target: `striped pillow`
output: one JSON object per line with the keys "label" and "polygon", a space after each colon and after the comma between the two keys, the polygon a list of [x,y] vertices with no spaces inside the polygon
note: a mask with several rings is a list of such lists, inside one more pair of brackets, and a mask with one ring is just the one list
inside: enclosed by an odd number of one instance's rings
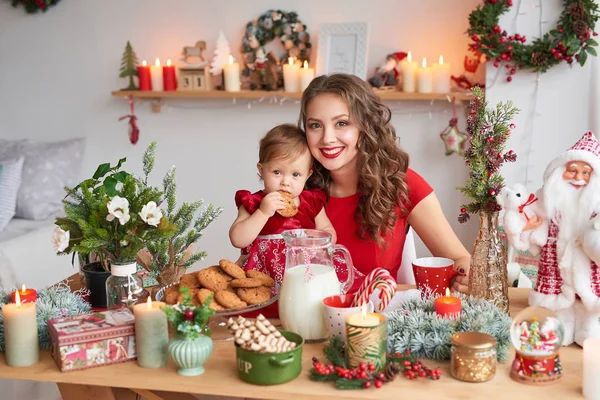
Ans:
{"label": "striped pillow", "polygon": [[16,211],[17,197],[18,192],[21,185],[21,176],[24,158],[22,156],[16,159],[4,161],[0,161],[0,165],[2,172],[2,176],[0,180],[0,231],[2,231],[8,224],[15,214]]}

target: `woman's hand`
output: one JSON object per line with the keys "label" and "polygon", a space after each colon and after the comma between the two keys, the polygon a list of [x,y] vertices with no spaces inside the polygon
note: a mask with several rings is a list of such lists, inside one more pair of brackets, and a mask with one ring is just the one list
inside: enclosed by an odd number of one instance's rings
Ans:
{"label": "woman's hand", "polygon": [[286,207],[286,203],[282,195],[279,192],[275,191],[266,195],[262,200],[260,206],[260,210],[263,214],[269,218],[273,216],[276,211],[282,209]]}
{"label": "woman's hand", "polygon": [[455,261],[455,269],[458,273],[451,281],[452,290],[460,292],[468,295],[469,267],[470,269],[470,257],[464,257]]}

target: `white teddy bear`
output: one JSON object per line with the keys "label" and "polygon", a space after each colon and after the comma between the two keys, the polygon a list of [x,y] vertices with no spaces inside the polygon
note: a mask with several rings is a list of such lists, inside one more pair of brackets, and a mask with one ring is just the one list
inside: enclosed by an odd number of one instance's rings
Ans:
{"label": "white teddy bear", "polygon": [[525,186],[521,184],[515,184],[512,188],[506,186],[502,189],[497,197],[498,204],[503,207],[504,211],[503,223],[508,242],[516,249],[522,251],[528,251],[534,256],[539,254],[540,246],[544,246],[546,239],[546,232],[542,229],[536,229],[523,231],[528,221],[532,216],[540,214],[535,208],[537,200],[533,194],[526,190]]}

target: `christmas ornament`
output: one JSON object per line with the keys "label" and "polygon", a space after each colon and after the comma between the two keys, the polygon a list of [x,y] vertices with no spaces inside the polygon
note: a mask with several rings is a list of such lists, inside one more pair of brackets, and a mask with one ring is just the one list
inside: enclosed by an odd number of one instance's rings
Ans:
{"label": "christmas ornament", "polygon": [[441,376],[441,370],[437,368],[430,368],[425,365],[409,351],[402,353],[398,352],[388,354],[387,361],[383,370],[378,373],[374,364],[361,363],[357,368],[348,368],[346,362],[346,349],[341,337],[333,337],[325,346],[323,351],[330,364],[324,365],[317,357],[313,357],[313,367],[310,372],[310,379],[314,381],[327,382],[335,382],[336,389],[347,390],[358,389],[381,388],[383,384],[394,380],[397,375],[401,373],[407,378],[411,380],[419,378],[429,378],[437,381]]}
{"label": "christmas ornament", "polygon": [[17,7],[20,5],[24,5],[26,13],[36,13],[41,10],[42,12],[46,12],[50,6],[56,5],[60,0],[12,0],[11,3],[13,7]]}
{"label": "christmas ornament", "polygon": [[[593,0],[563,0],[563,11],[558,21],[557,28],[551,30],[543,36],[532,41],[532,45],[526,45],[527,38],[519,34],[510,35],[504,30],[498,26],[499,17],[508,11],[513,4],[511,0],[486,0],[483,6],[479,6],[469,15],[469,22],[470,26],[467,32],[473,42],[470,46],[470,50],[485,54],[488,60],[494,60],[494,66],[499,67],[501,63],[508,63],[510,67],[509,74],[513,74],[520,69],[531,69],[536,72],[545,72],[551,67],[565,62],[571,65],[575,59],[583,67],[589,55],[596,56],[597,41],[590,37],[598,34],[593,30],[599,17],[598,10],[598,4]],[[507,76],[506,81],[511,82],[513,77]]]}
{"label": "christmas ornament", "polygon": [[129,83],[128,87],[122,90],[136,90],[137,88],[134,82],[133,76],[138,76],[138,61],[137,56],[134,51],[129,41],[127,41],[124,53],[123,53],[121,61],[120,74],[119,76],[122,78],[129,78]]}
{"label": "christmas ornament", "polygon": [[134,105],[133,96],[130,95],[129,98],[130,114],[119,117],[119,121],[126,119],[129,119],[128,123],[130,128],[128,129],[130,142],[135,145],[139,139],[139,129],[137,125],[137,117],[134,113]]}
{"label": "christmas ornament", "polygon": [[444,143],[445,147],[445,155],[448,156],[454,153],[462,156],[464,151],[465,143],[467,143],[466,136],[462,133],[460,131],[457,125],[458,123],[458,119],[456,115],[456,105],[453,101],[453,118],[451,118],[449,122],[449,126],[440,133],[440,137]]}

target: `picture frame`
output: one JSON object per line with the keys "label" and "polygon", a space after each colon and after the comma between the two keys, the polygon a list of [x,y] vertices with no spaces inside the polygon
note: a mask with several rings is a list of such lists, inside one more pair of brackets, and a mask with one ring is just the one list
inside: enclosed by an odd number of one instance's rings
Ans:
{"label": "picture frame", "polygon": [[368,46],[369,27],[368,23],[358,22],[360,23],[339,23],[323,24],[319,25],[318,38],[317,75],[323,75],[333,73],[347,73],[355,75],[365,80],[367,79],[367,68]]}

